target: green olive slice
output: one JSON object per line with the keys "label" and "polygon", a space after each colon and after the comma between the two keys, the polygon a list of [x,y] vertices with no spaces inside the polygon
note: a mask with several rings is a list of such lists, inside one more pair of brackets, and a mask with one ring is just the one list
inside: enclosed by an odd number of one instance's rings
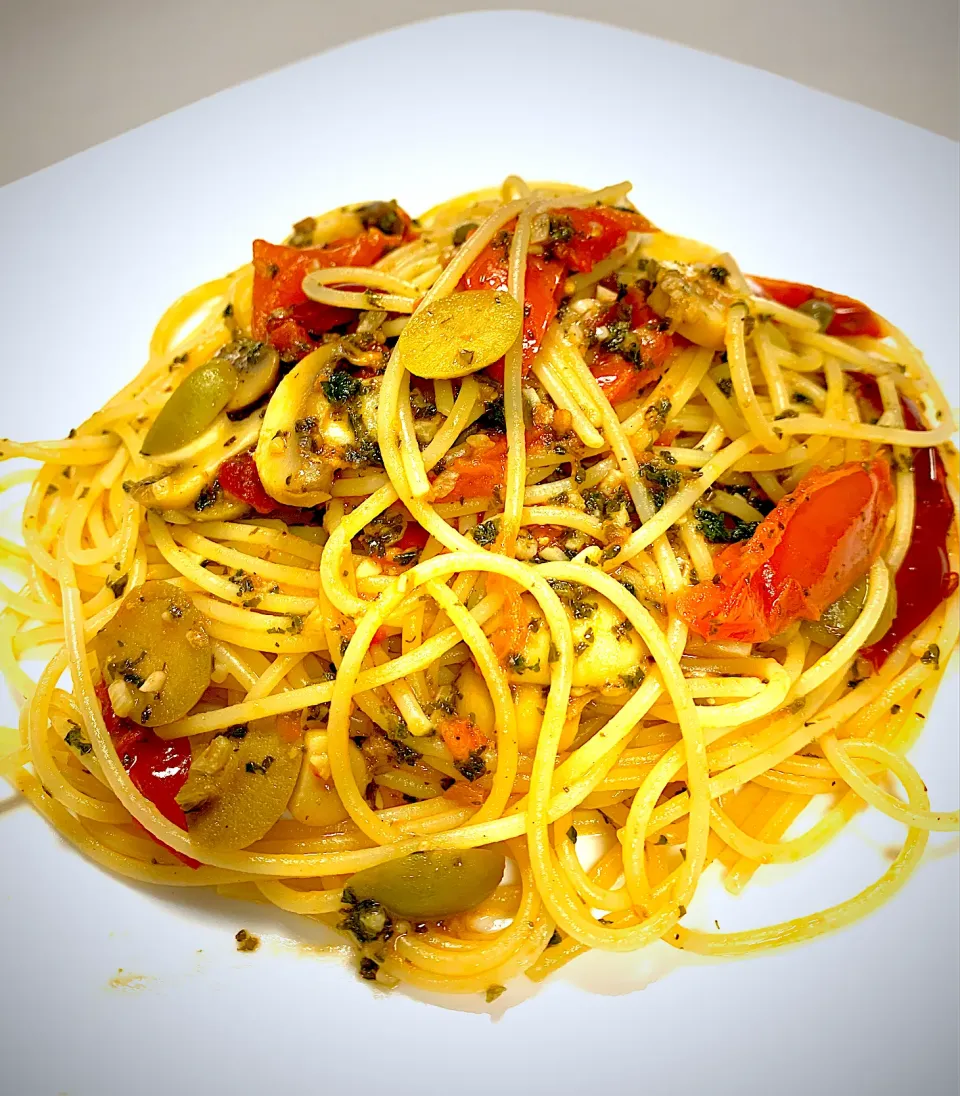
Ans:
{"label": "green olive slice", "polygon": [[95,644],[104,677],[110,691],[111,702],[118,716],[132,719],[144,726],[164,725],[181,718],[193,708],[209,684],[212,666],[210,643],[202,616],[188,595],[172,584],[157,579],[131,590],[119,611],[98,635]]}
{"label": "green olive slice", "polygon": [[523,318],[522,308],[508,292],[483,289],[458,292],[420,308],[411,318],[402,333],[398,344],[404,365],[416,376],[431,379],[450,379],[476,372],[503,357],[520,335]]}
{"label": "green olive slice", "polygon": [[357,900],[374,899],[395,915],[425,920],[434,920],[470,910],[491,895],[501,881],[505,861],[503,855],[493,849],[480,848],[460,850],[435,850],[417,853],[364,870],[354,875],[348,882],[348,889]]}
{"label": "green olive slice", "polygon": [[[191,842],[201,849],[234,850],[241,849],[262,838],[283,814],[293,792],[301,766],[302,748],[299,738],[299,722],[282,718],[260,720],[217,736],[207,745],[195,746],[191,773],[176,799],[185,810]],[[295,726],[296,737],[287,730]]]}
{"label": "green olive slice", "polygon": [[172,452],[181,448],[198,438],[214,421],[219,413],[227,406],[238,386],[238,372],[228,360],[214,358],[187,376],[174,391],[161,409],[142,444],[141,453],[147,457]]}
{"label": "green olive slice", "polygon": [[[832,648],[851,628],[861,613],[867,597],[868,582],[865,575],[851,586],[843,595],[825,608],[818,621],[805,621],[802,626],[804,634],[813,641],[825,647]],[[887,599],[877,623],[865,642],[867,646],[878,641],[888,630],[896,615],[897,605],[895,586],[891,582]]]}

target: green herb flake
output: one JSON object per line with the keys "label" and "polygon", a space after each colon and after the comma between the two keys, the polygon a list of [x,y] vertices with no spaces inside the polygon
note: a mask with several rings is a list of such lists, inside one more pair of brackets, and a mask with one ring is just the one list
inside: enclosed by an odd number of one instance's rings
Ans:
{"label": "green herb flake", "polygon": [[82,756],[86,755],[92,752],[92,746],[85,737],[79,725],[71,721],[69,730],[65,736],[64,742]]}
{"label": "green herb flake", "polygon": [[348,372],[343,370],[338,370],[332,374],[328,380],[322,382],[322,388],[325,395],[331,403],[346,403],[360,392],[362,385],[358,379]]}
{"label": "green herb flake", "polygon": [[719,513],[698,507],[695,511],[695,517],[698,529],[707,541],[714,544],[728,544],[748,539],[754,535],[759,523],[744,521],[731,515]]}
{"label": "green herb flake", "polygon": [[933,665],[935,670],[939,670],[941,653],[938,644],[932,643],[924,651],[920,660],[922,664]]}

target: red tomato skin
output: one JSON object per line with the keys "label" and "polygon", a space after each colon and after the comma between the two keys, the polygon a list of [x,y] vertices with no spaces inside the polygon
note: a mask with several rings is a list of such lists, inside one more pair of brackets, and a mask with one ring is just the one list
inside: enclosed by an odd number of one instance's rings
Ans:
{"label": "red tomato skin", "polygon": [[[889,630],[875,643],[860,653],[878,670],[899,642],[924,623],[933,611],[957,589],[960,575],[951,570],[946,538],[955,519],[954,507],[947,487],[946,471],[938,449],[932,448],[913,450],[913,475],[916,502],[914,524],[910,545],[895,578],[897,611]],[[905,426],[914,430],[923,429],[924,425],[918,407],[910,400],[901,396]],[[871,402],[879,415],[883,407],[873,378],[859,377],[861,394]]]}
{"label": "red tomato skin", "polygon": [[585,208],[562,208],[554,211],[554,215],[570,222],[573,232],[569,240],[558,240],[552,244],[553,255],[571,271],[586,272],[624,243],[629,231],[648,232],[656,231],[651,223],[639,213],[605,206],[596,206]]}
{"label": "red tomato skin", "polygon": [[827,472],[813,472],[769,514],[750,539],[727,547],[715,556],[716,580],[681,591],[676,603],[678,613],[695,633],[705,638],[758,643],[780,633],[798,619],[814,620],[868,570],[879,554],[885,533],[887,517],[895,501],[888,463],[879,458],[867,463],[849,463]]}
{"label": "red tomato skin", "polygon": [[[188,738],[162,740],[152,729],[141,726],[130,720],[118,717],[112,708],[106,683],[102,681],[94,688],[106,728],[112,739],[121,762],[138,792],[155,806],[165,818],[186,832],[186,816],[176,800],[176,796],[188,778],[191,762],[191,752]],[[198,861],[171,848],[151,834],[151,838],[188,866],[195,868],[201,866]]]}
{"label": "red tomato skin", "polygon": [[805,284],[759,277],[750,275],[750,280],[758,286],[764,295],[794,310],[809,300],[823,300],[834,308],[834,314],[825,334],[840,337],[867,336],[882,339],[886,334],[885,326],[881,318],[860,301],[846,296]]}
{"label": "red tomato skin", "polygon": [[[549,326],[556,315],[569,271],[588,271],[624,242],[628,231],[655,231],[649,221],[640,214],[603,206],[585,209],[561,208],[552,212],[555,217],[568,219],[573,233],[568,240],[551,242],[546,254],[529,254],[524,286],[525,298],[522,373],[525,378]],[[501,235],[486,245],[461,279],[458,288],[465,290],[485,288],[504,289],[508,286],[509,243]],[[487,373],[502,385],[504,377],[504,364],[501,360],[486,368]],[[507,225],[504,231],[510,234],[516,226],[515,221]]]}
{"label": "red tomato skin", "polygon": [[268,340],[286,360],[298,360],[315,348],[322,334],[354,318],[356,311],[318,303],[307,298],[302,288],[303,277],[315,270],[343,266],[369,266],[402,242],[405,237],[385,234],[376,228],[367,228],[355,236],[315,248],[298,248],[270,243],[261,239],[253,240],[253,255],[252,332],[255,338]]}
{"label": "red tomato skin", "polygon": [[507,443],[505,435],[487,435],[493,443],[492,447],[485,450],[476,455],[466,455],[456,458],[447,467],[447,471],[457,472],[458,478],[455,484],[445,495],[434,500],[439,503],[491,497],[496,486],[501,486],[505,483],[507,451]]}
{"label": "red tomato skin", "polygon": [[[566,275],[561,263],[532,254],[528,259],[524,285],[525,301],[523,328],[522,376],[526,377],[548,327],[556,315]],[[464,290],[483,289],[505,290],[508,283],[506,248],[490,243],[481,253],[460,281],[459,288]],[[504,363],[501,359],[487,368],[487,373],[502,385],[504,377]]]}
{"label": "red tomato skin", "polygon": [[635,398],[645,387],[661,378],[664,366],[674,351],[689,344],[688,340],[678,333],[661,330],[662,319],[649,307],[642,291],[633,285],[619,301],[609,307],[599,318],[598,327],[625,321],[630,323],[630,330],[638,335],[640,363],[635,364],[618,353],[600,350],[593,359],[590,369],[611,405]]}
{"label": "red tomato skin", "polygon": [[307,524],[313,519],[313,511],[281,504],[268,495],[262,484],[253,455],[250,451],[236,455],[223,463],[218,473],[218,480],[222,488],[230,495],[248,504],[257,514],[274,516],[291,524]]}

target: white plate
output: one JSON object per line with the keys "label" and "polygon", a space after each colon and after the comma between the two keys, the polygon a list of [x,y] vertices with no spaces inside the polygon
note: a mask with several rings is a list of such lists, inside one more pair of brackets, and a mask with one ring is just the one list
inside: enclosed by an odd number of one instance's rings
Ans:
{"label": "white plate", "polygon": [[[629,176],[638,205],[659,224],[729,248],[746,270],[812,282],[862,298],[911,332],[957,403],[958,195],[957,146],[943,138],[753,69],[613,28],[524,12],[454,16],[367,39],[207,99],[0,191],[0,311],[4,334],[0,434],[59,437],[134,373],[160,311],[181,292],[246,260],[253,237],[281,238],[294,219],[350,200],[397,197],[411,212],[511,173],[600,185]],[[674,966],[661,946],[634,960],[607,956],[571,968],[500,1019],[426,1005],[403,995],[377,996],[337,961],[321,961],[282,943],[308,931],[293,918],[211,896],[190,896],[119,882],[65,847],[29,810],[20,807],[0,819],[0,932],[3,954],[2,1090],[18,1095],[389,1091],[419,1094],[602,1091],[782,1093],[956,1092],[958,862],[955,855],[930,855],[902,895],[861,924],[806,946],[748,961]],[[883,871],[897,832],[866,816],[813,863],[795,872],[763,870],[739,902],[714,890],[698,913],[728,929],[812,910],[851,894]],[[915,756],[938,808],[957,802],[956,678],[947,683]],[[240,926],[264,931],[267,945],[254,955],[237,954],[231,936]],[[6,696],[0,718],[15,718]]]}

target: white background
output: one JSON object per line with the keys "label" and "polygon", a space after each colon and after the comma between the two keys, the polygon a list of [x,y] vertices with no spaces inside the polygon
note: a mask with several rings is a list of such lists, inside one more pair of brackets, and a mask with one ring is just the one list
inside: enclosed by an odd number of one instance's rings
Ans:
{"label": "white background", "polygon": [[[1,0],[0,15],[0,182],[11,180],[209,94],[336,45],[416,20],[453,12],[507,7],[505,0],[364,0],[360,4],[329,0]],[[756,66],[877,109],[957,139],[960,90],[957,0],[604,0],[535,0],[521,6],[589,18],[654,35]],[[609,87],[580,85],[575,58],[545,56],[539,42],[528,43],[530,64],[565,70],[570,85],[602,109]],[[454,57],[436,57],[430,68],[438,83],[458,76]],[[657,90],[660,103],[669,101],[669,86]]]}

